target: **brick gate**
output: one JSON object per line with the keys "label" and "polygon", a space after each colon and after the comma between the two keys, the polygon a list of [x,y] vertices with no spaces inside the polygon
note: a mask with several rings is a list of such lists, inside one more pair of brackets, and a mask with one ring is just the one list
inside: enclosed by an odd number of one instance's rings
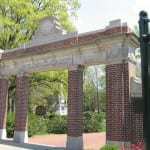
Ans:
{"label": "brick gate", "polygon": [[[28,77],[31,73],[48,70],[59,69],[68,69],[68,126],[67,149],[70,150],[82,150],[84,146],[83,142],[83,72],[84,68],[91,65],[106,64],[107,110],[107,132],[106,130],[107,138],[107,143],[114,143],[120,145],[122,150],[143,150],[144,143],[143,142],[143,116],[142,112],[136,111],[136,103],[133,97],[136,97],[140,93],[141,89],[140,83],[136,83],[134,79],[136,75],[135,72],[136,63],[133,55],[136,49],[139,45],[138,39],[134,33],[129,28],[126,23],[123,23],[119,20],[111,21],[105,29],[87,33],[76,35],[76,33],[63,34],[62,32],[56,23],[56,21],[47,18],[42,20],[39,27],[32,40],[19,48],[11,50],[1,51],[0,74],[0,120],[0,139],[6,139],[6,127],[7,105],[8,81],[9,76],[13,75],[17,75],[16,82],[17,87],[16,90],[17,99],[16,106],[16,111],[15,128],[14,141],[23,143],[28,141],[28,130],[27,126],[28,118],[28,94],[29,92]],[[49,29],[50,23],[51,25],[51,29]]]}

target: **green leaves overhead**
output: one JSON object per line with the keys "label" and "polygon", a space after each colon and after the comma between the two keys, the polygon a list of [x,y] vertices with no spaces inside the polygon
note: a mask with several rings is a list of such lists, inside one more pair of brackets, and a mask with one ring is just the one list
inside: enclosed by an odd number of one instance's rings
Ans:
{"label": "green leaves overhead", "polygon": [[78,9],[80,5],[78,0],[0,0],[0,48],[3,49],[8,49],[17,47],[31,39],[36,29],[37,29],[38,21],[43,18],[49,16],[57,17],[60,23],[65,30],[70,31],[74,29],[74,27],[70,20],[70,16],[75,16]]}
{"label": "green leaves overhead", "polygon": [[41,105],[48,106],[49,109],[51,109],[54,107],[54,103],[55,105],[59,102],[58,101],[57,97],[62,95],[63,94],[66,98],[67,96],[67,86],[68,88],[67,81],[67,72],[66,70],[64,71],[51,71],[38,73],[34,73],[30,78],[30,88],[31,86],[30,93],[31,93],[30,98],[30,110],[36,106]]}

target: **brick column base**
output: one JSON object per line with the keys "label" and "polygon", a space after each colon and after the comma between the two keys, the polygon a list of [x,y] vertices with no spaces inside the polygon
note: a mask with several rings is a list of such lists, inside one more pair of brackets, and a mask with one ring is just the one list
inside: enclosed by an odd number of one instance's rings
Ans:
{"label": "brick column base", "polygon": [[6,139],[6,126],[7,110],[7,106],[8,90],[8,80],[6,79],[0,79],[0,139]]}
{"label": "brick column base", "polygon": [[145,150],[144,142],[140,142],[136,144],[132,144],[131,146],[131,150]]}
{"label": "brick column base", "polygon": [[67,150],[83,150],[83,136],[77,137],[67,136]]}
{"label": "brick column base", "polygon": [[83,148],[83,111],[83,68],[79,66],[75,68],[74,68],[68,72],[68,129],[67,146],[67,150],[82,150]]}
{"label": "brick column base", "polygon": [[27,119],[28,115],[27,116],[28,112],[28,93],[29,95],[28,90],[29,90],[28,81],[28,77],[26,76],[18,76],[16,80],[16,94],[17,98],[16,105],[16,109],[15,124],[14,141],[16,142],[23,143],[27,143],[28,141],[28,136],[27,127],[28,117]]}
{"label": "brick column base", "polygon": [[18,143],[28,143],[28,131],[16,131],[15,129],[14,134],[14,141]]}

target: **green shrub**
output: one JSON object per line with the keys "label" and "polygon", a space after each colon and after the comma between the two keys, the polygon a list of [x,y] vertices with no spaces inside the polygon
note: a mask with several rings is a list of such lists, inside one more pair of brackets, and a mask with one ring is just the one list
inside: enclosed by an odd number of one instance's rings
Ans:
{"label": "green shrub", "polygon": [[38,116],[34,114],[29,114],[29,118],[28,129],[28,133],[29,137],[33,136],[34,135],[46,134],[47,132],[47,124],[48,120],[45,118],[41,116]]}
{"label": "green shrub", "polygon": [[7,132],[7,136],[8,138],[12,138],[14,134],[14,129],[15,125],[14,121],[15,123],[14,119],[15,121],[15,117],[14,113],[8,113],[7,118],[7,124],[6,128]]}
{"label": "green shrub", "polygon": [[106,125],[105,120],[105,114],[103,113],[87,112],[85,112],[84,115],[84,132],[89,132],[87,133],[92,132],[100,132],[105,131],[105,125],[106,127],[105,123]]}
{"label": "green shrub", "polygon": [[[85,113],[84,114],[84,132],[100,132],[105,131],[105,117],[104,113],[97,113],[91,112],[87,112]],[[57,133],[62,134],[67,132],[67,118],[66,116],[50,115],[48,123],[48,133]]]}
{"label": "green shrub", "polygon": [[48,133],[63,134],[67,132],[67,120],[66,116],[60,116],[56,115],[56,116],[50,118],[47,125],[48,129]]}
{"label": "green shrub", "polygon": [[[36,135],[39,134],[46,134],[47,132],[47,120],[44,118],[33,114],[29,114],[28,132],[29,137],[30,137],[36,134]],[[14,134],[15,122],[15,114],[13,113],[8,113],[7,122],[7,128],[6,126],[7,132],[7,136],[8,138],[12,138]]]}
{"label": "green shrub", "polygon": [[108,145],[110,144],[106,145],[99,150],[119,150],[119,146],[115,145]]}
{"label": "green shrub", "polygon": [[[28,131],[28,133],[29,137],[33,136],[33,135],[50,133],[61,134],[63,134],[67,132],[67,116],[61,116],[53,114],[50,113],[50,114],[44,117],[35,115],[36,114],[29,114]],[[105,117],[104,113],[99,113],[89,112],[85,112],[84,115],[84,132],[100,132],[105,131]],[[7,124],[7,136],[9,137],[13,137],[14,131],[14,113],[8,113]]]}

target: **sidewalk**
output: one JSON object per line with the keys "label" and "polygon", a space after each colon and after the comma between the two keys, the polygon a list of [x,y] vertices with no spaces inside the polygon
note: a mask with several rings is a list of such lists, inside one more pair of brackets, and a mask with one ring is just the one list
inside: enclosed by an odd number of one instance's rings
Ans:
{"label": "sidewalk", "polygon": [[57,148],[49,146],[33,144],[19,144],[12,142],[14,141],[8,140],[6,141],[0,141],[0,150],[64,150],[64,148]]}
{"label": "sidewalk", "polygon": [[[48,135],[44,135],[34,136],[31,138],[29,138],[29,143],[31,144],[19,144],[15,143],[11,140],[4,141],[0,141],[0,150],[65,150],[66,142],[67,138],[66,134],[50,134]],[[103,131],[103,133],[87,133],[83,135],[84,143],[84,150],[98,150],[103,146],[105,145],[106,139],[106,135]]]}

